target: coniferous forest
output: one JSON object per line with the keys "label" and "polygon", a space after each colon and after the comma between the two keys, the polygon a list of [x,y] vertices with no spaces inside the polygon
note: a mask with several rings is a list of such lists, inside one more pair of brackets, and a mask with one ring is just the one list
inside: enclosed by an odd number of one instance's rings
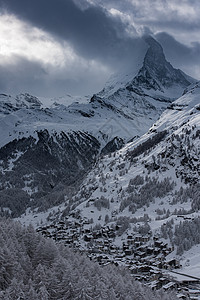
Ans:
{"label": "coniferous forest", "polygon": [[27,227],[22,227],[19,223],[9,220],[0,219],[0,241],[1,245],[0,252],[0,299],[5,300],[52,300],[57,299],[61,300],[68,299],[92,299],[90,300],[99,299],[143,300],[172,300],[177,298],[173,293],[164,294],[161,289],[159,292],[154,292],[141,284],[134,281],[128,271],[112,265],[101,267],[79,252],[74,252],[73,250],[62,245],[56,245],[54,241],[47,239],[36,233],[31,225]]}

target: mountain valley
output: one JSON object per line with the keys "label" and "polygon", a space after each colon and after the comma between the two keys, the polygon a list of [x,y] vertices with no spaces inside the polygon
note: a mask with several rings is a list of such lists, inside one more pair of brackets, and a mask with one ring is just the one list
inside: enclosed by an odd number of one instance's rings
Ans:
{"label": "mountain valley", "polygon": [[200,83],[172,66],[166,59],[161,45],[151,37],[146,37],[147,51],[142,61],[138,63],[138,69],[128,73],[113,75],[101,91],[82,103],[74,102],[69,105],[62,99],[58,101],[48,101],[26,94],[12,96],[0,94],[0,192],[1,216],[15,218],[25,225],[32,223],[36,229],[46,237],[84,253],[102,266],[109,264],[127,268],[135,279],[144,283],[154,290],[162,288],[166,291],[174,290],[180,299],[193,299],[195,293],[200,296],[200,266],[199,262],[200,224]]}

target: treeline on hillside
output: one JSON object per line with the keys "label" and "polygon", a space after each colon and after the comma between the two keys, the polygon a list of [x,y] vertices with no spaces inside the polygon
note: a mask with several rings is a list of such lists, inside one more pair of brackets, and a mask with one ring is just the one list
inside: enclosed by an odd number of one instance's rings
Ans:
{"label": "treeline on hillside", "polygon": [[168,132],[165,130],[160,132],[159,132],[134,148],[133,150],[129,151],[128,151],[127,155],[130,159],[132,162],[134,158],[140,155],[146,151],[154,147],[163,140],[165,136],[166,136]]}
{"label": "treeline on hillside", "polygon": [[121,299],[126,300],[160,300],[170,300],[177,299],[175,295],[170,293],[166,294],[162,291],[154,293],[149,289],[134,281],[128,271],[113,266],[101,267],[96,263],[89,260],[86,256],[61,245],[56,245],[51,239],[45,239],[40,235],[35,232],[32,226],[24,227],[13,221],[0,219],[0,241],[1,245],[0,252],[0,299],[5,300],[53,300],[57,299],[62,300],[68,299],[93,300],[97,299],[102,300],[104,299],[109,300]]}
{"label": "treeline on hillside", "polygon": [[185,249],[186,251],[190,249],[191,249],[191,247],[197,244],[200,244],[200,217],[198,217],[193,220],[186,220],[178,225],[175,225],[174,237],[173,241],[177,247],[177,253],[178,255],[182,255]]}
{"label": "treeline on hillside", "polygon": [[[70,198],[74,192],[77,188],[79,182],[77,178],[78,183],[71,186],[66,186],[61,183],[47,194],[44,192],[39,192],[35,193],[30,196],[26,191],[19,188],[11,188],[11,187],[1,190],[0,191],[0,217],[7,217],[16,218],[20,216],[25,213],[27,208],[36,209],[37,207],[38,212],[45,211],[51,207],[58,205],[64,202],[65,197],[66,193]],[[50,178],[47,175],[45,180],[51,182]]]}
{"label": "treeline on hillside", "polygon": [[184,251],[186,251],[190,249],[195,245],[200,244],[200,217],[197,217],[191,220],[185,220],[176,225],[175,226],[174,231],[173,228],[174,221],[172,219],[161,226],[161,231],[162,237],[166,239],[169,238],[172,244],[177,246],[177,255],[182,255]]}
{"label": "treeline on hillside", "polygon": [[142,207],[145,205],[149,206],[150,202],[152,202],[155,198],[159,197],[161,198],[163,197],[173,189],[175,185],[175,183],[168,178],[169,177],[162,179],[164,180],[159,181],[158,178],[146,176],[145,178],[139,175],[132,179],[130,179],[126,192],[129,194],[121,200],[120,209],[121,213],[127,206],[131,212],[134,213],[137,209]]}
{"label": "treeline on hillside", "polygon": [[191,185],[185,188],[181,187],[179,191],[175,191],[175,195],[173,198],[172,204],[177,204],[178,202],[183,203],[189,201],[187,200],[191,201],[191,208],[190,212],[196,212],[200,210],[200,183],[198,183],[194,185]]}

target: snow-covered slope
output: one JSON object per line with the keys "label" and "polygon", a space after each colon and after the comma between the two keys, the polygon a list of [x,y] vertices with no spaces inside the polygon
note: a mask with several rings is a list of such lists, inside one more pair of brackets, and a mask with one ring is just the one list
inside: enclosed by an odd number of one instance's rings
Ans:
{"label": "snow-covered slope", "polygon": [[[37,130],[38,131],[47,129],[50,133],[56,131],[57,133],[81,130],[90,133],[101,141],[104,145],[117,136],[122,138],[126,141],[136,136],[144,133],[158,117],[162,111],[163,107],[159,103],[155,106],[156,103],[151,103],[145,99],[137,96],[134,98],[127,98],[122,92],[113,104],[94,95],[90,103],[84,104],[74,103],[67,107],[62,104],[55,104],[49,108],[44,108],[37,98],[37,103],[17,103],[14,105],[8,102],[7,99],[16,99],[13,97],[6,96],[1,103],[0,126],[0,132],[1,138],[0,145],[1,147],[16,138],[18,139],[24,137],[35,136]],[[128,102],[124,103],[124,98]]]}
{"label": "snow-covered slope", "polygon": [[147,50],[146,54],[142,52],[141,57],[137,64],[136,68],[128,73],[114,75],[108,82],[103,90],[92,97],[90,102],[88,97],[72,97],[69,95],[55,99],[38,98],[27,94],[12,96],[0,94],[0,133],[1,139],[0,146],[4,145],[15,138],[33,136],[36,131],[46,129],[51,133],[54,129],[57,133],[71,131],[81,130],[91,134],[105,144],[117,136],[127,141],[135,137],[144,134],[148,129],[158,118],[171,101],[180,97],[183,91],[193,80],[179,70],[174,69],[169,62],[166,61],[162,47],[152,37],[146,37]]}
{"label": "snow-covered slope", "polygon": [[[108,155],[100,159],[93,168],[84,181],[78,193],[68,202],[70,198],[66,195],[67,201],[61,210],[61,216],[63,210],[72,208],[70,203],[78,205],[76,211],[80,210],[81,218],[93,219],[94,224],[105,224],[105,215],[112,222],[118,218],[124,216],[129,218],[136,217],[142,217],[144,213],[148,214],[152,221],[149,223],[153,231],[159,230],[162,223],[159,219],[160,216],[166,220],[170,220],[176,209],[180,213],[180,208],[184,213],[193,214],[200,209],[200,205],[196,196],[192,196],[195,192],[192,191],[193,187],[199,190],[200,166],[200,81],[189,87],[181,97],[168,107],[157,122],[148,130],[148,132],[135,141],[131,142],[117,152]],[[158,207],[163,212],[159,216]]]}
{"label": "snow-covered slope", "polygon": [[[173,68],[166,60],[161,47],[153,38],[146,38],[147,51],[138,63],[136,68],[128,76],[121,74],[108,82],[104,90],[94,96],[88,102],[85,97],[80,103],[76,101],[68,105],[71,100],[70,96],[52,100],[42,99],[26,94],[12,96],[0,94],[0,161],[2,182],[1,187],[3,194],[8,193],[9,203],[14,202],[16,189],[18,194],[23,190],[24,210],[30,199],[32,207],[39,206],[43,208],[63,202],[63,191],[60,196],[61,185],[75,189],[100,156],[119,150],[127,142],[134,141],[145,133],[157,120],[163,111],[171,105],[172,100],[180,95],[189,84],[189,80],[185,78],[183,73]],[[5,206],[6,200],[2,198],[1,206]],[[52,199],[51,192],[55,193]]]}
{"label": "snow-covered slope", "polygon": [[[34,215],[28,211],[19,219],[26,224],[31,221],[45,235],[84,251],[92,258],[102,264],[111,263],[127,266],[138,280],[143,280],[154,289],[159,289],[162,285],[163,289],[174,288],[180,297],[183,293],[191,296],[195,293],[200,293],[198,284],[199,280],[199,266],[197,262],[199,257],[200,231],[200,136],[200,82],[197,82],[184,91],[184,95],[171,104],[152,127],[146,133],[136,140],[128,144],[118,151],[99,158],[92,170],[88,174],[75,196],[66,193],[64,202],[58,206],[43,213],[36,211]],[[38,226],[42,219],[43,225]]]}
{"label": "snow-covered slope", "polygon": [[[174,181],[176,184],[175,191],[182,187],[199,182],[200,170],[200,162],[199,160],[200,150],[200,83],[199,82],[192,85],[185,91],[184,95],[170,105],[153,126],[149,129],[147,133],[135,141],[128,144],[123,148],[117,152],[102,159],[94,169],[88,176],[88,183],[84,182],[83,187],[87,195],[87,189],[92,190],[92,185],[90,188],[89,181],[95,186],[99,187],[89,194],[91,194],[87,201],[91,198],[94,199],[104,196],[110,200],[114,197],[114,201],[109,212],[111,217],[112,210],[119,209],[126,190],[131,179],[139,175],[145,178],[145,176],[155,177],[159,181],[169,177],[171,182]],[[87,212],[82,211],[87,216]]]}
{"label": "snow-covered slope", "polygon": [[[116,222],[120,217],[133,218],[139,218],[143,221],[142,217],[147,213],[151,222],[148,223],[153,231],[159,230],[163,222],[160,218],[166,221],[171,219],[173,215],[185,213],[196,216],[195,211],[200,210],[199,200],[197,196],[192,197],[194,193],[198,194],[198,187],[200,175],[200,163],[199,159],[200,151],[200,82],[194,84],[187,90],[183,96],[176,101],[162,114],[160,118],[149,130],[149,131],[136,141],[130,143],[114,154],[110,154],[99,160],[93,169],[87,176],[82,185],[80,190],[70,202],[66,194],[67,201],[61,210],[60,218],[67,205],[67,210],[71,209],[70,203],[77,203],[76,211],[80,211],[81,217],[89,220],[93,219],[94,224],[105,224],[105,217],[107,222]],[[192,188],[197,188],[195,193]]]}

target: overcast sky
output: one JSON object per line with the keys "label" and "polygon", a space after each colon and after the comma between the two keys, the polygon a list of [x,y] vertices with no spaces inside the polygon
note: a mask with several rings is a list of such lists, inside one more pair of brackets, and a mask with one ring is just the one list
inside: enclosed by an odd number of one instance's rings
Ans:
{"label": "overcast sky", "polygon": [[134,66],[140,49],[145,46],[141,35],[148,33],[154,35],[163,47],[166,57],[176,68],[180,68],[188,74],[200,80],[200,7],[199,0],[59,0],[0,0],[0,93],[8,93],[15,94],[21,92],[29,92],[35,95],[52,97],[66,94],[85,95],[97,92],[103,87],[105,82],[111,74],[118,71],[127,66]]}

